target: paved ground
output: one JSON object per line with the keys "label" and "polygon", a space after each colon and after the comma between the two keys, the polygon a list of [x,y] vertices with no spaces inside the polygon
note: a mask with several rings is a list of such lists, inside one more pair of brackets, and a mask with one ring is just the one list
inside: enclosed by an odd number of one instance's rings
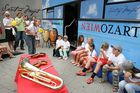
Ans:
{"label": "paved ground", "polygon": [[[45,52],[50,55],[49,56],[49,57],[52,61],[54,66],[59,74],[62,79],[63,77],[64,82],[66,85],[69,91],[69,93],[112,93],[112,87],[109,83],[101,84],[99,82],[99,78],[95,78],[95,82],[93,84],[87,85],[85,81],[91,75],[90,72],[87,76],[83,77],[76,76],[75,73],[76,72],[81,69],[78,67],[74,66],[70,63],[71,57],[66,61],[62,60],[58,60],[57,58],[53,57],[52,56],[52,48],[48,48],[44,47],[45,48],[38,48],[37,51],[40,52]],[[18,61],[20,57],[20,55],[17,55],[16,58],[11,59],[7,58],[2,62],[0,62],[0,93],[16,93],[16,85],[14,81],[16,71],[18,63]],[[23,52],[27,53],[27,49]]]}

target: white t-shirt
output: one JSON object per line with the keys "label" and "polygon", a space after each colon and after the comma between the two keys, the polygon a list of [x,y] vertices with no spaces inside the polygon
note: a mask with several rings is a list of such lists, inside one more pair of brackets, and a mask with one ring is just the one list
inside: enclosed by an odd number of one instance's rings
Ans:
{"label": "white t-shirt", "polygon": [[[32,24],[31,24],[27,27],[26,27],[29,31],[33,33],[37,33],[37,32],[39,28],[40,27],[37,27]],[[26,33],[26,35],[31,35],[27,33]]]}
{"label": "white t-shirt", "polygon": [[70,47],[70,42],[68,41],[64,42],[66,41],[63,41],[63,45],[64,49],[69,49]]}
{"label": "white t-shirt", "polygon": [[[5,17],[3,20],[4,27],[5,26],[11,26],[11,22],[13,21],[13,18],[9,18],[9,19]],[[11,29],[11,27],[7,27],[4,29]]]}
{"label": "white t-shirt", "polygon": [[[106,50],[108,51],[104,51],[103,49],[104,54],[108,57],[110,56],[112,52],[112,48],[110,47]],[[101,55],[101,58],[103,58],[103,55]]]}
{"label": "white t-shirt", "polygon": [[62,46],[64,41],[61,39],[62,40],[57,39],[56,42],[56,47],[58,47]]}
{"label": "white t-shirt", "polygon": [[89,44],[87,42],[85,45],[85,49],[86,51],[90,51],[89,48]]}
{"label": "white t-shirt", "polygon": [[117,56],[117,58],[112,52],[111,55],[109,57],[109,61],[112,61],[115,66],[119,66],[120,68],[120,65],[124,62],[125,62],[126,59],[122,53]]}
{"label": "white t-shirt", "polygon": [[89,51],[88,54],[88,56],[95,57],[97,56],[97,53],[95,49],[93,51]]}

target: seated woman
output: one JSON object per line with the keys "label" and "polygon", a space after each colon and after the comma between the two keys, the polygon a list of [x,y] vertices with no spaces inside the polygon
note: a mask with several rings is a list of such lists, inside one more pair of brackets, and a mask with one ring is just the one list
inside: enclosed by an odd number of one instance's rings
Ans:
{"label": "seated woman", "polygon": [[136,91],[140,91],[140,70],[136,68],[135,67],[132,62],[128,61],[124,63],[123,63],[122,67],[125,71],[124,78],[125,79],[119,82],[119,86],[118,93],[124,93],[124,88],[127,92],[128,93],[135,93]]}
{"label": "seated woman", "polygon": [[59,50],[61,47],[63,43],[63,40],[61,35],[59,35],[57,40],[56,41],[56,45],[54,49],[53,50],[53,56],[60,57]]}
{"label": "seated woman", "polygon": [[91,72],[92,70],[93,64],[97,62],[97,64],[95,68],[94,73],[98,73],[99,70],[101,66],[107,63],[108,57],[110,54],[112,50],[109,46],[110,45],[106,42],[104,42],[101,47],[99,56],[97,57],[99,58],[95,57],[88,58],[87,62],[84,68],[83,69],[83,70],[78,72],[77,75],[84,76],[86,75],[86,71],[89,69]]}
{"label": "seated woman", "polygon": [[84,41],[84,36],[83,35],[79,35],[79,37],[77,41],[77,47],[73,52],[72,50],[71,54],[73,58],[74,59],[70,62],[73,64],[75,64],[77,53],[78,55],[78,52],[84,49],[84,44],[85,46]]}
{"label": "seated woman", "polygon": [[2,55],[6,53],[8,54],[10,58],[13,58],[14,56],[9,49],[5,46],[1,44],[0,45],[0,61],[3,61]]}
{"label": "seated woman", "polygon": [[63,58],[65,60],[69,59],[68,58],[68,53],[67,52],[69,51],[70,47],[70,41],[69,43],[68,38],[65,34],[64,36],[64,40],[62,45],[60,49],[59,50],[60,57],[58,58],[61,59]]}
{"label": "seated woman", "polygon": [[[97,53],[95,49],[95,45],[94,44],[90,44],[89,47],[89,51],[87,56],[80,57],[80,61],[79,59],[80,63],[80,65],[81,63],[83,67],[86,63],[87,63],[89,59],[95,59],[97,57]],[[81,71],[77,73],[78,76],[78,73],[81,74],[79,73],[83,71]]]}
{"label": "seated woman", "polygon": [[88,56],[88,52],[90,51],[89,46],[89,45],[93,44],[93,38],[88,38],[86,45],[85,43],[84,49],[83,49],[79,51],[78,52],[76,57],[75,64],[73,65],[80,66],[80,58]]}

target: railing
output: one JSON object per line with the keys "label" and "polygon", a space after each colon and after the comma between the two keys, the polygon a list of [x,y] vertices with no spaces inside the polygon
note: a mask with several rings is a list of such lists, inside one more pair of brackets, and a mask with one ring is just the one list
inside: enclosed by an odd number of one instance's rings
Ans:
{"label": "railing", "polygon": [[65,31],[64,35],[66,35],[66,28],[69,27],[74,23],[75,19],[73,19],[73,20],[70,24],[65,26]]}

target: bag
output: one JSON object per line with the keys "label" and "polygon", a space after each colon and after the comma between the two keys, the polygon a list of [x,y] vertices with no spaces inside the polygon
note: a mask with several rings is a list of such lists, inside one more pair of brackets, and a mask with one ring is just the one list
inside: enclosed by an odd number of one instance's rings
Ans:
{"label": "bag", "polygon": [[16,35],[16,32],[14,28],[12,28],[12,34],[15,35]]}

